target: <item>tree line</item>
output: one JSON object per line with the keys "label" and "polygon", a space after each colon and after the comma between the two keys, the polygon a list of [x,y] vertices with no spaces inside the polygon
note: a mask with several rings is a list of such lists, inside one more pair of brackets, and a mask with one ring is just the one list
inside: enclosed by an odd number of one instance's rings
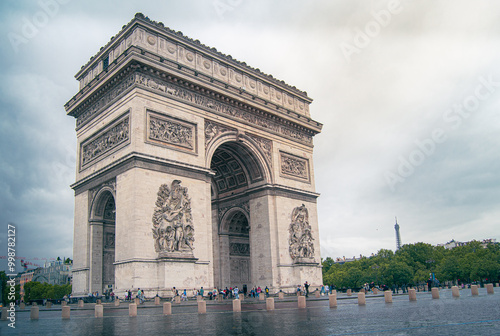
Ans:
{"label": "tree line", "polygon": [[46,283],[41,283],[36,281],[34,282],[29,282],[24,285],[24,301],[29,302],[34,300],[47,299],[62,299],[65,295],[69,295],[72,290],[71,284],[57,285],[53,285]]}
{"label": "tree line", "polygon": [[337,289],[360,288],[366,283],[373,283],[380,286],[385,285],[389,287],[415,286],[425,284],[432,273],[441,283],[452,282],[456,284],[476,282],[498,282],[500,278],[500,243],[488,243],[484,248],[479,241],[472,241],[465,245],[449,249],[424,243],[406,244],[396,251],[381,249],[376,255],[369,257],[363,257],[357,260],[343,264],[335,263],[333,259],[329,257],[322,261],[323,269],[323,284],[332,285]]}

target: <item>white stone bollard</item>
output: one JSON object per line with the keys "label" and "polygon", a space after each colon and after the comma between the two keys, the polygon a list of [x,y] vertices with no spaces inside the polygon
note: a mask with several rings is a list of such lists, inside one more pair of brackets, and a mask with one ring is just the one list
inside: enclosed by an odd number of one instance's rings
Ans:
{"label": "white stone bollard", "polygon": [[137,305],[134,303],[130,303],[129,306],[129,316],[132,317],[136,317],[137,315]]}
{"label": "white stone bollard", "polygon": [[172,313],[172,311],[171,302],[164,302],[163,307],[163,315],[171,315]]}
{"label": "white stone bollard", "polygon": [[103,316],[103,305],[99,304],[96,304],[95,307],[95,317],[98,318],[102,318]]}
{"label": "white stone bollard", "polygon": [[392,291],[388,290],[386,291],[384,291],[385,303],[392,303]]}
{"label": "white stone bollard", "polygon": [[336,293],[332,294],[330,294],[329,297],[329,307],[332,308],[336,308],[337,306],[337,300]]}
{"label": "white stone bollard", "polygon": [[488,283],[490,284],[486,284],[487,292],[487,294],[494,294],[494,290],[493,285],[492,283]]}
{"label": "white stone bollard", "polygon": [[275,308],[274,302],[274,298],[267,298],[266,301],[266,310],[271,311],[269,310],[274,310]]}
{"label": "white stone bollard", "polygon": [[241,301],[238,299],[234,299],[233,302],[233,312],[241,312]]}
{"label": "white stone bollard", "polygon": [[416,290],[414,288],[410,288],[409,290],[408,288],[409,300],[410,301],[416,301],[417,299],[416,294]]}
{"label": "white stone bollard", "polygon": [[298,308],[306,308],[306,297],[304,296],[299,296],[298,299]]}
{"label": "white stone bollard", "polygon": [[479,295],[478,288],[478,286],[476,285],[471,285],[471,295],[475,296]]}
{"label": "white stone bollard", "polygon": [[206,301],[202,300],[203,301],[198,301],[198,313],[201,314],[206,314]]}
{"label": "white stone bollard", "polygon": [[70,319],[70,307],[66,305],[62,307],[62,319]]}
{"label": "white stone bollard", "polygon": [[366,301],[365,294],[364,292],[358,292],[357,295],[358,301],[358,305],[366,305]]}
{"label": "white stone bollard", "polygon": [[437,287],[433,287],[431,290],[432,294],[432,299],[438,299],[440,298],[439,289]]}
{"label": "white stone bollard", "polygon": [[38,320],[39,318],[39,307],[37,306],[32,306],[30,312],[30,319],[34,320]]}
{"label": "white stone bollard", "polygon": [[460,297],[459,288],[456,286],[452,286],[452,296],[455,297]]}

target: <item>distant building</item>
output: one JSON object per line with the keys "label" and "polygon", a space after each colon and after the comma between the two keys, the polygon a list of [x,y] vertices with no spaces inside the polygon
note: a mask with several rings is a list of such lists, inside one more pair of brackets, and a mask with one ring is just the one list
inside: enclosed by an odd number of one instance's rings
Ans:
{"label": "distant building", "polygon": [[41,267],[34,270],[34,273],[31,281],[35,281],[43,283],[47,283],[53,285],[62,285],[71,283],[71,277],[72,263],[66,263],[62,260],[56,260],[45,264],[45,267]]}
{"label": "distant building", "polygon": [[20,290],[20,295],[21,299],[23,299],[25,294],[24,289],[24,285],[29,282],[32,281],[34,274],[34,270],[30,270],[19,274],[18,276],[19,280]]}
{"label": "distant building", "polygon": [[[466,242],[462,242],[456,241],[453,239],[447,243],[437,244],[437,246],[442,246],[446,249],[452,249],[456,247],[464,246],[470,243],[471,241]],[[496,239],[490,239],[485,239],[481,241],[480,242],[483,248],[486,248],[488,244],[497,244]]]}

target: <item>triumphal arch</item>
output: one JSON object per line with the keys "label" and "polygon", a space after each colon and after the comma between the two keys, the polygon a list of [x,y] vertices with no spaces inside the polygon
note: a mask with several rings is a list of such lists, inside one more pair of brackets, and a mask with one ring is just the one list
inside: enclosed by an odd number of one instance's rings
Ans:
{"label": "triumphal arch", "polygon": [[[267,286],[273,290],[292,291],[299,284],[309,281],[314,286],[322,283],[315,185],[313,170],[313,136],[320,132],[322,125],[310,118],[309,106],[312,100],[302,91],[166,27],[139,13],[76,73],[80,91],[65,105],[67,113],[76,119],[78,153],[76,181],[72,186],[75,192],[73,296],[112,289],[119,295],[130,289],[142,288],[148,296],[169,294],[172,287],[183,289],[240,286]],[[266,56],[287,59],[287,53]],[[248,49],[265,54],[255,45]]]}

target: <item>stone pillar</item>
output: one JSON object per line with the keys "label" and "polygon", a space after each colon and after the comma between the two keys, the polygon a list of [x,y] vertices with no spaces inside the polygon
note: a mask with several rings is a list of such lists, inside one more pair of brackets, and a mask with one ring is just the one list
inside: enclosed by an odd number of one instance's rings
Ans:
{"label": "stone pillar", "polygon": [[416,301],[417,299],[416,294],[416,290],[414,288],[410,288],[409,290],[408,288],[409,300],[410,301]]}
{"label": "stone pillar", "polygon": [[38,320],[39,318],[39,307],[37,306],[32,306],[30,312],[30,319],[34,320]]}
{"label": "stone pillar", "polygon": [[271,311],[269,310],[274,310],[275,308],[274,302],[274,298],[266,298],[266,310]]}
{"label": "stone pillar", "polygon": [[[181,297],[177,295],[177,297],[176,295],[174,299],[175,303],[176,303],[180,304],[181,302]],[[201,300],[197,300],[199,301],[203,301],[202,298]],[[201,296],[197,296],[200,298],[201,298]]]}
{"label": "stone pillar", "polygon": [[137,315],[137,304],[133,303],[129,304],[129,316],[132,317],[136,317]]}
{"label": "stone pillar", "polygon": [[358,305],[366,305],[366,301],[365,294],[364,292],[359,292],[357,295],[358,301]]}
{"label": "stone pillar", "polygon": [[284,299],[284,292],[280,291],[278,294],[278,298],[280,299]]}
{"label": "stone pillar", "polygon": [[315,291],[315,296],[316,298],[320,298],[320,291],[318,290]]}
{"label": "stone pillar", "polygon": [[1,313],[1,318],[0,320],[4,321],[7,320],[8,316],[8,311],[7,307],[3,307]]}
{"label": "stone pillar", "polygon": [[120,306],[120,300],[118,299],[117,298],[114,302],[114,306],[116,307]]}
{"label": "stone pillar", "polygon": [[306,300],[305,296],[299,296],[298,299],[298,308],[306,308]]}
{"label": "stone pillar", "polygon": [[439,289],[437,287],[433,287],[431,290],[432,294],[432,299],[438,299],[440,298]]}
{"label": "stone pillar", "polygon": [[84,301],[82,300],[78,300],[78,308],[83,308],[84,306]]}
{"label": "stone pillar", "polygon": [[347,296],[351,296],[352,294],[352,290],[351,289],[347,289],[347,293],[346,291]]}
{"label": "stone pillar", "polygon": [[241,301],[244,301],[244,295],[243,294],[239,294],[239,296],[238,296]]}
{"label": "stone pillar", "polygon": [[62,301],[61,304],[62,307],[67,306],[67,302],[66,301]]}
{"label": "stone pillar", "polygon": [[134,302],[136,305],[140,305],[140,299],[139,298],[135,298],[134,301]]}
{"label": "stone pillar", "polygon": [[156,305],[160,305],[160,297],[156,296],[155,299],[154,304]]}
{"label": "stone pillar", "polygon": [[361,293],[365,293],[366,295],[366,291],[363,287],[359,292]]}
{"label": "stone pillar", "polygon": [[197,296],[197,301],[200,302],[198,301],[203,301],[203,297],[200,295]]}
{"label": "stone pillar", "polygon": [[171,315],[172,313],[172,307],[170,302],[164,302],[163,307],[163,315]]}
{"label": "stone pillar", "polygon": [[490,284],[486,284],[487,292],[487,294],[494,294],[494,290],[493,285],[492,283],[488,283]]}
{"label": "stone pillar", "polygon": [[206,314],[206,301],[202,300],[200,301],[198,301],[198,313],[201,314]]}
{"label": "stone pillar", "polygon": [[265,293],[261,293],[259,296],[259,301],[264,301],[266,297],[265,298]]}
{"label": "stone pillar", "polygon": [[377,288],[373,288],[373,294],[376,295],[378,294],[378,289]]}
{"label": "stone pillar", "polygon": [[474,297],[475,296],[479,295],[478,290],[478,286],[476,285],[471,285],[471,293]]}
{"label": "stone pillar", "polygon": [[388,291],[384,291],[385,302],[388,303],[392,303],[392,291],[390,290],[386,290]]}
{"label": "stone pillar", "polygon": [[223,302],[223,296],[224,295],[220,294],[218,295],[217,296],[217,301],[219,302]]}
{"label": "stone pillar", "polygon": [[96,304],[95,307],[95,317],[98,318],[102,318],[103,316],[103,305],[99,304]]}
{"label": "stone pillar", "polygon": [[62,319],[70,319],[70,307],[66,305],[62,307]]}
{"label": "stone pillar", "polygon": [[97,299],[96,302],[97,305],[101,305],[102,303],[101,299]]}
{"label": "stone pillar", "polygon": [[456,286],[452,286],[452,296],[455,297],[460,297],[459,288]]}
{"label": "stone pillar", "polygon": [[19,306],[20,310],[24,310],[25,308],[25,303],[23,302],[21,302]]}
{"label": "stone pillar", "polygon": [[330,294],[329,297],[329,307],[332,308],[336,308],[337,306],[337,300],[336,293],[332,294]]}
{"label": "stone pillar", "polygon": [[235,299],[234,301],[233,299],[233,312],[241,312],[241,301],[239,299]]}
{"label": "stone pillar", "polygon": [[47,309],[53,308],[52,307],[52,302],[48,302],[50,301],[46,302],[46,305],[45,305]]}
{"label": "stone pillar", "polygon": [[33,301],[32,306],[37,306],[37,304],[38,303],[34,302]]}

